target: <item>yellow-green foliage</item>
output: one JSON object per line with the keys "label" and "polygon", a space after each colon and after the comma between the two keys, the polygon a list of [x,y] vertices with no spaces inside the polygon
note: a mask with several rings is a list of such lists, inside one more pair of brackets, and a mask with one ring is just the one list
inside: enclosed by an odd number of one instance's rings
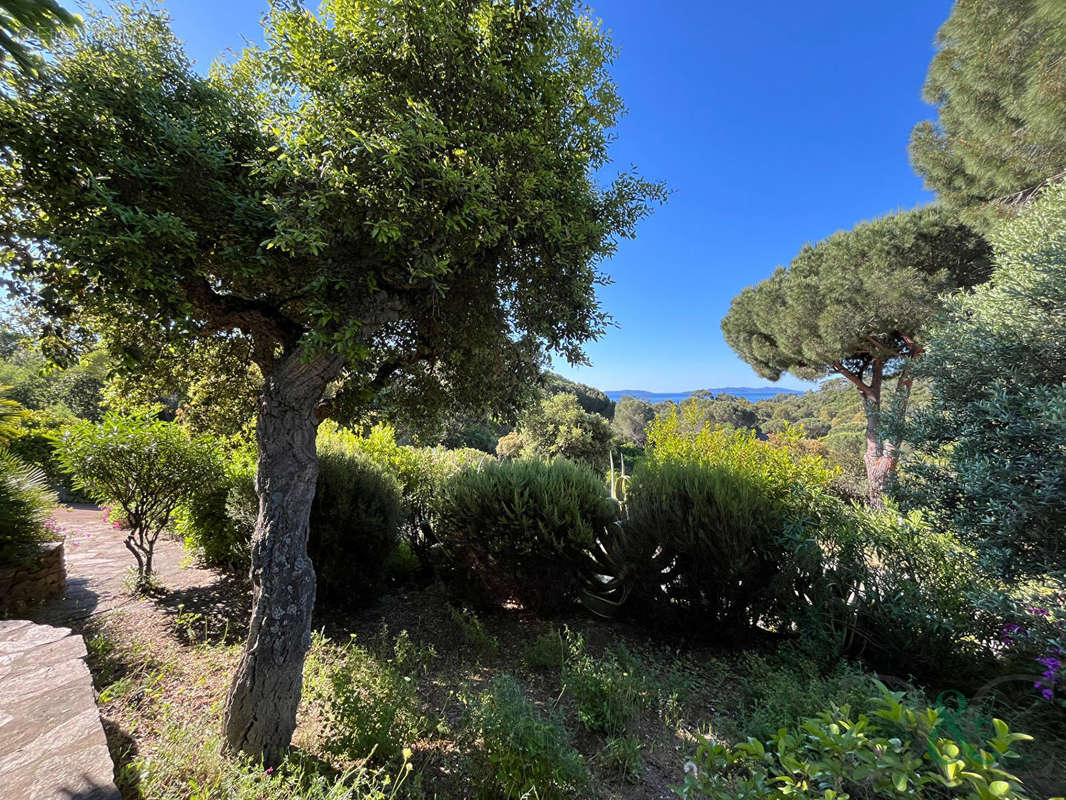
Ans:
{"label": "yellow-green foliage", "polygon": [[757,477],[764,487],[785,491],[797,484],[826,490],[838,473],[820,456],[803,452],[800,446],[802,435],[798,430],[786,429],[779,437],[779,447],[759,441],[755,433],[748,429],[731,430],[708,425],[696,426],[698,408],[682,405],[680,412],[676,407],[652,421],[647,428],[647,456],[650,461],[661,463],[668,461],[690,461],[713,467],[719,467]]}

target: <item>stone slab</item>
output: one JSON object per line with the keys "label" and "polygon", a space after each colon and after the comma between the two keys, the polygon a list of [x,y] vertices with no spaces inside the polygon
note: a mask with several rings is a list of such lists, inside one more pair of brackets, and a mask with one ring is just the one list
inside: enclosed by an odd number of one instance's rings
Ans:
{"label": "stone slab", "polygon": [[83,637],[72,635],[69,629],[29,623],[22,620],[0,621],[0,798],[8,800],[121,800],[113,779],[113,767],[97,708],[90,674],[84,660],[86,653]]}

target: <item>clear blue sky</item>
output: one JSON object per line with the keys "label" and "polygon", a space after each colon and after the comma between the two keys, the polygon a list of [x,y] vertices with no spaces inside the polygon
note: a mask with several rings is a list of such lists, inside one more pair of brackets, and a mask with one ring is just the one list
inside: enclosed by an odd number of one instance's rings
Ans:
{"label": "clear blue sky", "polygon": [[[601,292],[603,304],[620,326],[588,347],[592,368],[556,367],[564,375],[606,389],[688,390],[711,386],[768,384],[735,356],[721,337],[720,321],[735,294],[790,260],[800,246],[865,219],[930,201],[909,164],[906,149],[910,128],[933,113],[920,99],[935,32],[951,10],[951,0],[898,0],[892,4],[842,0],[734,2],[715,0],[592,0],[591,4],[622,50],[613,71],[628,109],[612,154],[620,168],[634,163],[646,177],[665,180],[674,192],[668,203],[642,224],[634,241],[623,241],[616,257],[603,266],[615,282]],[[266,0],[165,0],[177,32],[202,70],[220,53],[259,38],[259,18]],[[779,385],[802,388],[806,385],[786,376]]]}

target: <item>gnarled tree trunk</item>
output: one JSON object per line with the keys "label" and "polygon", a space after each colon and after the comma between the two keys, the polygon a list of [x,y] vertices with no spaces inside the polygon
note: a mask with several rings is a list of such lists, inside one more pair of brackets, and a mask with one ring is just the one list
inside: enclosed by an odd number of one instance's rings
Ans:
{"label": "gnarled tree trunk", "polygon": [[304,359],[298,351],[274,362],[265,376],[258,409],[257,436],[259,455],[256,485],[260,508],[251,551],[252,610],[247,642],[228,695],[224,734],[229,747],[262,759],[268,766],[278,763],[290,743],[301,693],[303,664],[310,644],[311,618],[315,595],[315,573],[307,552],[308,526],[318,471],[315,439],[319,422],[316,407],[328,382],[339,372],[340,360],[328,357]]}

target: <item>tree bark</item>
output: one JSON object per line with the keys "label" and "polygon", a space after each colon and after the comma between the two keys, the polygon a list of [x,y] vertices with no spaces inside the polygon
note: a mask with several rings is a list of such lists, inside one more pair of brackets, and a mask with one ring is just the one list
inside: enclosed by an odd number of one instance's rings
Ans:
{"label": "tree bark", "polygon": [[307,552],[308,526],[318,471],[315,441],[319,419],[315,409],[328,382],[340,371],[340,360],[328,356],[306,360],[298,350],[275,361],[265,376],[259,403],[257,429],[259,455],[256,487],[259,500],[259,511],[251,551],[252,612],[245,649],[228,694],[224,733],[229,748],[247,753],[270,766],[277,765],[290,743],[302,689],[303,664],[310,644],[311,617],[315,596],[315,573]]}

